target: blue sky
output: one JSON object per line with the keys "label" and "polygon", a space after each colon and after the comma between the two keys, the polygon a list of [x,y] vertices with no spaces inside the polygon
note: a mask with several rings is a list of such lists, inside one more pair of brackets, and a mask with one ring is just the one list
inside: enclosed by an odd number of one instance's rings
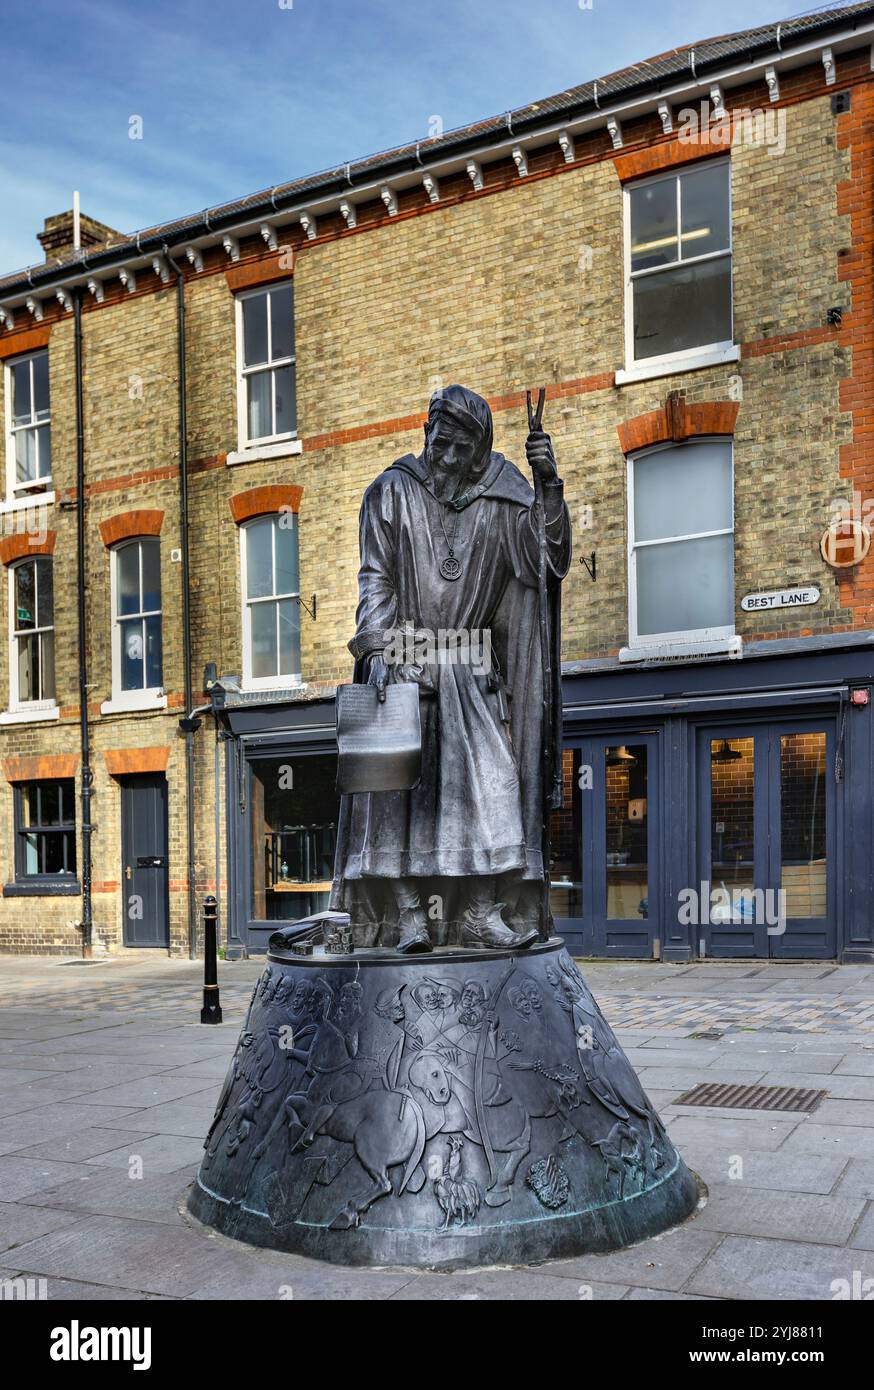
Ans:
{"label": "blue sky", "polygon": [[[669,48],[798,13],[791,3],[738,0],[728,7],[716,0],[591,0],[592,9],[581,8],[578,0],[220,0],[1,0],[0,33],[4,78],[0,85],[0,273],[41,260],[35,236],[46,216],[72,206],[72,188],[80,189],[83,211],[127,232],[426,135],[431,117],[439,116],[446,130],[562,90]],[[130,117],[142,117],[143,139],[129,139]]]}

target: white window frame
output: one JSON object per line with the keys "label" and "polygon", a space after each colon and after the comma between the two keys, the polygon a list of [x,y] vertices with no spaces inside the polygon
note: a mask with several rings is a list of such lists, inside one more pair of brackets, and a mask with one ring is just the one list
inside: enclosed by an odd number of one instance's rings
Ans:
{"label": "white window frame", "polygon": [[[37,493],[43,494],[51,487],[52,471],[43,476],[21,482],[16,480],[16,436],[19,432],[36,429],[38,451],[40,432],[48,428],[50,442],[52,431],[51,384],[49,380],[49,412],[47,420],[37,422],[33,418],[29,424],[15,426],[13,418],[13,368],[26,361],[32,364],[36,357],[45,356],[48,360],[49,351],[47,346],[7,360],[4,365],[6,478],[6,503],[21,499],[27,499],[30,494]],[[31,401],[33,404],[33,368],[31,364],[30,370],[31,384]]]}
{"label": "white window frame", "polygon": [[[240,525],[240,568],[241,584],[243,664],[243,690],[289,689],[299,687],[303,684],[300,672],[266,677],[254,677],[252,671],[251,605],[264,602],[277,603],[282,600],[291,599],[300,600],[300,588],[295,592],[267,595],[251,601],[248,597],[247,553],[247,534],[249,527],[268,518],[265,514],[248,519]],[[294,525],[298,530],[298,556],[300,540],[298,517],[296,513],[290,513],[294,518]],[[275,577],[275,527],[273,533],[273,571]],[[286,513],[267,513],[275,522]],[[277,653],[279,648],[277,633]],[[298,573],[298,586],[301,577]]]}
{"label": "white window frame", "polygon": [[[57,710],[57,675],[55,637],[56,625],[35,627],[26,631],[30,634],[52,633],[53,661],[55,668],[55,696],[30,700],[22,700],[19,688],[19,669],[17,636],[25,629],[19,629],[16,624],[15,577],[17,570],[24,565],[43,560],[51,565],[54,609],[54,564],[52,556],[40,555],[24,556],[8,566],[8,641],[9,663],[9,709],[5,713],[6,719],[1,722],[21,722],[26,719],[50,716]],[[42,660],[40,660],[40,672],[42,677]]]}
{"label": "white window frame", "polygon": [[101,703],[101,714],[167,708],[165,685],[129,690],[122,689],[122,650],[121,645],[122,625],[133,619],[157,616],[161,619],[162,671],[164,658],[163,579],[162,575],[162,606],[158,609],[123,615],[118,615],[118,571],[119,555],[122,550],[136,544],[139,548],[140,591],[142,594],[142,542],[153,541],[158,543],[159,569],[161,558],[160,538],[156,536],[133,536],[120,541],[110,548],[110,576],[112,693],[111,700]]}
{"label": "white window frame", "polygon": [[[234,461],[241,461],[239,456],[261,451],[268,457],[281,452],[274,446],[297,439],[297,413],[295,409],[295,430],[249,439],[248,430],[247,380],[251,376],[289,366],[293,369],[296,400],[296,329],[293,315],[293,354],[252,367],[245,367],[243,306],[245,301],[260,295],[269,295],[272,291],[291,286],[293,294],[293,276],[285,280],[275,282],[238,293],[235,297],[237,378],[238,453]],[[271,314],[267,311],[268,354],[271,350]]]}
{"label": "white window frame", "polygon": [[[639,635],[637,623],[637,553],[642,549],[678,542],[735,534],[734,477],[734,450],[732,437],[711,435],[676,443],[668,441],[637,451],[627,457],[628,607],[629,651],[642,653],[649,649],[661,649],[667,646],[690,646],[699,651],[726,649],[735,634],[735,623],[699,629],[684,629]],[[656,540],[636,542],[634,534],[634,476],[636,463],[666,450],[691,450],[705,443],[728,444],[731,470],[731,526],[708,531],[684,534]]]}
{"label": "white window frame", "polygon": [[[732,198],[730,158],[724,156],[707,162],[708,167],[722,166],[727,170],[728,193],[728,249],[679,259],[664,266],[633,272],[631,268],[631,193],[638,188],[674,179],[676,186],[679,236],[679,187],[683,174],[693,172],[702,166],[697,162],[672,168],[655,175],[623,185],[623,217],[625,304],[625,351],[626,371],[617,373],[617,383],[734,360],[739,357],[739,350],[734,343]],[[634,355],[634,282],[689,264],[702,264],[728,257],[730,263],[731,281],[730,305],[731,323],[730,337],[719,342],[699,344],[673,352],[637,359]]]}

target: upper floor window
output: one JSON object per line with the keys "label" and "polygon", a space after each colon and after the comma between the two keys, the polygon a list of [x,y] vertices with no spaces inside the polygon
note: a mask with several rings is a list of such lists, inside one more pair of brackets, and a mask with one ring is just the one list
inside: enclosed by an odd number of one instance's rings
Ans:
{"label": "upper floor window", "polygon": [[293,283],[287,282],[239,295],[237,299],[238,373],[238,400],[240,448],[257,443],[272,443],[292,438],[296,430],[296,400]]}
{"label": "upper floor window", "polygon": [[725,639],[734,634],[733,460],[731,440],[707,439],[678,445],[657,446],[629,459],[629,645],[645,646],[659,642]]}
{"label": "upper floor window", "polygon": [[626,330],[628,366],[658,362],[732,347],[732,277],[730,211],[730,160],[720,159],[634,183],[626,188]]}
{"label": "upper floor window", "polygon": [[15,870],[16,880],[25,882],[36,879],[65,879],[76,874],[76,844],[74,783],[72,778],[55,781],[42,781],[19,784],[15,789],[15,823],[16,833]]}
{"label": "upper floor window", "polygon": [[126,695],[160,694],[162,685],[162,638],[160,542],[157,537],[148,536],[129,540],[118,545],[112,551],[113,671],[113,700],[118,700]]}
{"label": "upper floor window", "polygon": [[45,485],[51,477],[51,435],[48,349],[44,349],[8,363],[6,371],[7,465],[7,490],[10,497]]}
{"label": "upper floor window", "polygon": [[10,625],[10,710],[38,702],[53,702],[55,698],[54,625],[53,604],[53,561],[44,555],[18,562],[9,570],[11,620]]}
{"label": "upper floor window", "polygon": [[300,681],[300,635],[299,566],[297,516],[290,509],[275,516],[261,517],[241,527],[241,560],[243,603],[243,658],[244,684],[251,687],[283,687]]}

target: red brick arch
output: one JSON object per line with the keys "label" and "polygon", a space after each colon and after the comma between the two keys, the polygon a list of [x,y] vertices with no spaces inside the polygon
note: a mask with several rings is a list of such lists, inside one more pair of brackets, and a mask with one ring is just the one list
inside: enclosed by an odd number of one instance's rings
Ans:
{"label": "red brick arch", "polygon": [[40,539],[35,533],[21,532],[0,540],[0,562],[5,565],[9,565],[21,559],[39,555],[53,555],[56,539],[56,532],[48,529]]}
{"label": "red brick arch", "polygon": [[283,509],[298,513],[303,491],[302,486],[287,484],[254,487],[229,497],[229,506],[235,522],[239,525],[258,516],[280,513]]}
{"label": "red brick arch", "polygon": [[626,455],[659,443],[683,441],[700,436],[733,435],[740,403],[729,401],[713,401],[688,404],[680,393],[671,393],[667,399],[664,408],[628,419],[617,426],[621,448]]}
{"label": "red brick arch", "polygon": [[165,514],[161,509],[136,509],[110,517],[100,523],[99,530],[105,546],[109,548],[126,539],[144,536],[156,536],[160,535]]}

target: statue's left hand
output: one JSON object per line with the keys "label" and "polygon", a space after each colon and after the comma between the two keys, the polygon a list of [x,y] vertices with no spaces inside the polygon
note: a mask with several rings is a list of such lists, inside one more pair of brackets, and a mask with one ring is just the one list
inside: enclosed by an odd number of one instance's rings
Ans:
{"label": "statue's left hand", "polygon": [[542,430],[530,432],[526,441],[526,453],[529,465],[535,475],[545,482],[551,481],[557,477],[557,469],[550,436]]}

